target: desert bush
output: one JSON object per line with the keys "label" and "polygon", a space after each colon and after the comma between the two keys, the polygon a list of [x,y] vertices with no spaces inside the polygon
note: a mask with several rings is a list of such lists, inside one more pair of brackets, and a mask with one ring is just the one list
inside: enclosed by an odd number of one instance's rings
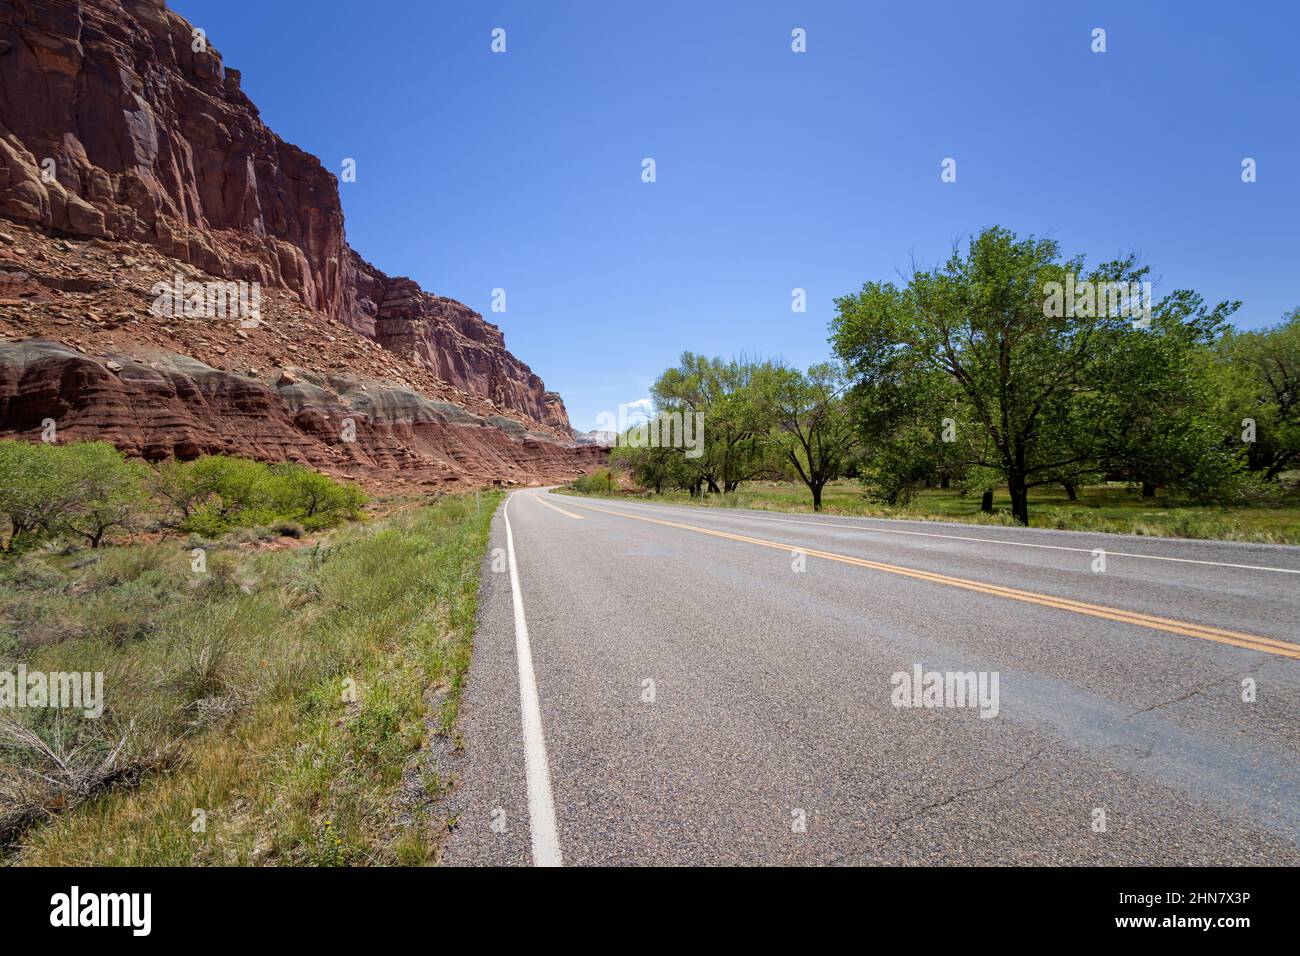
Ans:
{"label": "desert bush", "polygon": [[364,492],[356,485],[337,481],[327,476],[295,464],[286,464],[272,467],[269,488],[273,505],[278,514],[299,520],[311,530],[336,523],[340,520],[355,518],[367,500]]}
{"label": "desert bush", "polygon": [[6,551],[23,550],[44,540],[65,535],[83,539],[92,548],[98,548],[112,530],[129,530],[137,526],[151,508],[151,500],[144,484],[145,466],[129,459],[106,442],[83,442],[66,445],[40,444],[0,440],[0,508],[8,522]]}
{"label": "desert bush", "polygon": [[41,547],[60,554],[78,547],[98,548],[115,532],[127,532],[144,526],[151,514],[159,517],[154,526],[181,531],[201,540],[213,539],[239,528],[264,527],[260,540],[322,530],[359,517],[368,499],[361,487],[323,475],[297,464],[274,465],[219,454],[190,462],[168,461],[151,468],[127,457],[105,442],[89,442],[64,445],[0,440],[0,551],[13,554]]}
{"label": "desert bush", "polygon": [[7,525],[4,544],[6,551],[15,552],[32,547],[48,535],[51,525],[68,498],[67,490],[61,484],[61,475],[56,466],[56,448],[47,444],[36,444],[12,440],[0,440],[0,511]]}
{"label": "desert bush", "polygon": [[168,484],[174,499],[182,503],[172,507],[178,516],[177,527],[192,533],[212,537],[236,528],[258,526],[282,526],[286,522],[297,522],[306,531],[321,530],[358,517],[368,498],[359,486],[339,481],[296,464],[267,465],[263,463],[222,456],[213,456],[189,463],[190,474],[168,475]]}
{"label": "desert bush", "polygon": [[570,485],[574,490],[583,493],[597,493],[608,494],[616,490],[617,485],[613,471],[607,467],[600,467],[588,474],[580,476],[572,481]]}

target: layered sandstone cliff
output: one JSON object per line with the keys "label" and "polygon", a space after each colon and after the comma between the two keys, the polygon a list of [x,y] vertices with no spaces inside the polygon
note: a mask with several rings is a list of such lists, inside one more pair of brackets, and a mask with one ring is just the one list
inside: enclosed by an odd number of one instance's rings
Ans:
{"label": "layered sandstone cliff", "polygon": [[562,400],[506,348],[500,330],[460,303],[425,292],[410,279],[390,277],[361,258],[346,242],[337,181],[315,157],[280,139],[261,120],[255,106],[241,90],[239,71],[225,67],[212,43],[160,0],[8,0],[0,6],[0,216],[64,238],[143,243],[212,277],[250,280],[291,291],[307,309],[325,314],[448,384],[560,439],[571,437]]}
{"label": "layered sandstone cliff", "polygon": [[0,417],[20,433],[38,433],[52,422],[56,441],[92,438],[110,441],[125,452],[151,460],[225,453],[273,461],[297,461],[320,470],[386,485],[441,486],[478,478],[518,484],[563,480],[596,464],[598,458],[532,433],[511,418],[478,416],[455,404],[434,400],[390,383],[344,375],[281,372],[267,380],[211,367],[190,357],[146,349],[143,355],[88,355],[51,341],[31,339],[18,343],[0,342]]}
{"label": "layered sandstone cliff", "polygon": [[[0,434],[36,435],[47,418],[69,439],[103,437],[146,459],[221,451],[309,463],[327,470],[432,483],[493,478],[510,481],[559,480],[593,465],[591,451],[574,447],[563,400],[506,349],[501,331],[461,303],[423,291],[412,279],[388,276],[349,248],[335,179],[315,157],[279,139],[263,122],[214,47],[160,0],[3,0],[0,4]],[[229,279],[259,284],[259,321],[158,311],[158,283],[214,284]]]}

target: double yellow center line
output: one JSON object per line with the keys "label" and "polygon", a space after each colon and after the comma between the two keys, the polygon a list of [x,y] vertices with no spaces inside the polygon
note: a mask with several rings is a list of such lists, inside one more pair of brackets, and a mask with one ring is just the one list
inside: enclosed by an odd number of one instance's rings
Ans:
{"label": "double yellow center line", "polygon": [[[611,510],[573,501],[566,501],[572,506],[613,516],[665,526],[787,552],[799,551],[805,555],[1033,604],[1215,642],[1300,660],[1300,644],[1126,610],[900,566],[661,519]],[[539,502],[574,518],[581,518],[536,497]]]}
{"label": "double yellow center line", "polygon": [[534,493],[533,499],[554,511],[573,519],[579,520],[583,520],[583,517],[556,506],[548,502]]}

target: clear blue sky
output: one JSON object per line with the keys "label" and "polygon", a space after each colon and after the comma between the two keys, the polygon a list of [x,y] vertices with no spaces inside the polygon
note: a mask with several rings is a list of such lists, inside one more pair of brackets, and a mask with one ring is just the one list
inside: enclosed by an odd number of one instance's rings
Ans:
{"label": "clear blue sky", "polygon": [[[357,159],[358,182],[341,185],[350,244],[379,267],[467,303],[503,328],[509,348],[564,396],[576,428],[594,428],[597,413],[637,399],[681,351],[773,354],[802,365],[825,358],[833,297],[945,256],[953,241],[990,224],[1057,238],[1066,252],[1095,260],[1134,250],[1152,266],[1157,294],[1190,286],[1211,299],[1240,298],[1239,326],[1266,326],[1300,303],[1300,67],[1296,52],[1300,4],[1193,2],[706,2],[444,2],[433,0],[170,0],[170,5],[206,31],[273,129],[338,171],[344,156]],[[1090,52],[1092,28],[1107,30],[1107,53]],[[957,183],[939,181],[944,157],[957,159]],[[807,313],[791,313],[793,287],[807,289]],[[658,182],[641,182],[642,157],[656,159]],[[1257,160],[1258,182],[1241,182],[1242,158]],[[506,29],[507,53],[489,51],[494,27]],[[807,29],[807,53],[792,53],[790,32]],[[495,287],[507,290],[507,313],[489,311]]]}

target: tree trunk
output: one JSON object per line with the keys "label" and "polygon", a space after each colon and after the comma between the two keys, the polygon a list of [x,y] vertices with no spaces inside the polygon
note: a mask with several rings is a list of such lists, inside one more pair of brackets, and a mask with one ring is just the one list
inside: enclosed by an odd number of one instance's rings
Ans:
{"label": "tree trunk", "polygon": [[981,500],[981,512],[990,513],[993,511],[993,502],[994,494],[993,490],[987,490],[983,492]]}
{"label": "tree trunk", "polygon": [[1157,487],[1155,483],[1143,481],[1141,494],[1143,498],[1151,498],[1155,497]]}
{"label": "tree trunk", "polygon": [[940,483],[940,489],[948,489],[950,486],[950,479],[949,475],[945,473],[941,476]]}
{"label": "tree trunk", "polygon": [[1027,495],[1027,489],[1022,478],[1013,478],[1009,485],[1009,490],[1011,499],[1012,513],[1016,521],[1022,525],[1028,526],[1029,522]]}
{"label": "tree trunk", "polygon": [[1078,500],[1077,487],[1073,483],[1065,482],[1064,487],[1069,501],[1074,502]]}
{"label": "tree trunk", "polygon": [[822,505],[822,496],[823,486],[820,484],[810,485],[813,502],[813,511],[820,512]]}
{"label": "tree trunk", "polygon": [[708,492],[716,494],[721,492],[721,490],[713,476],[707,476]]}
{"label": "tree trunk", "polygon": [[1268,464],[1265,470],[1265,481],[1273,481],[1278,475],[1289,467],[1289,463],[1293,455],[1290,453],[1283,453]]}

